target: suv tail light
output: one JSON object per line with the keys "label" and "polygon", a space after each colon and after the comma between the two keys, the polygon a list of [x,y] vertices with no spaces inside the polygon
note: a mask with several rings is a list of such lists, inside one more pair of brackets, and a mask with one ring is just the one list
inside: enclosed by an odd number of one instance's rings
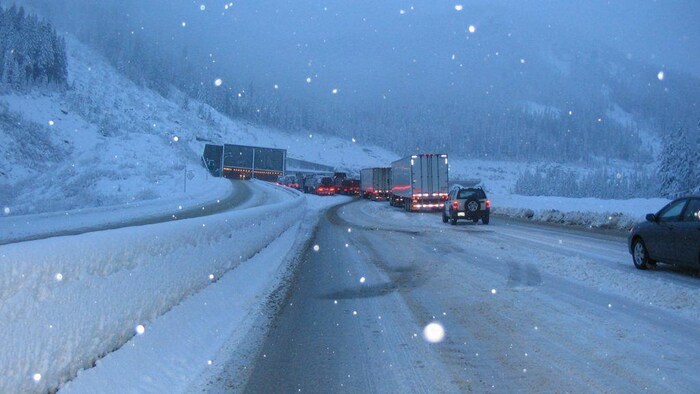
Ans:
{"label": "suv tail light", "polygon": [[454,210],[458,210],[459,208],[459,202],[458,200],[454,200],[452,203],[452,206]]}
{"label": "suv tail light", "polygon": [[486,200],[485,207],[486,209],[490,209],[491,207],[491,202],[490,200]]}

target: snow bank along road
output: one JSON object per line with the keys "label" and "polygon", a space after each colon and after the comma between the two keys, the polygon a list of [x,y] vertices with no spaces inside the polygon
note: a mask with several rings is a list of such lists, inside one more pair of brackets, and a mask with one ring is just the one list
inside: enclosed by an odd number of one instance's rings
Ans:
{"label": "snow bank along road", "polygon": [[[696,392],[700,382],[700,324],[700,280],[695,274],[661,266],[656,270],[638,271],[631,264],[624,238],[496,220],[489,226],[462,223],[457,226],[443,225],[436,214],[408,214],[379,203],[361,201],[331,209],[321,223],[312,244],[301,261],[290,294],[260,350],[246,386],[241,389],[247,392],[612,392]],[[425,326],[438,322],[444,329],[443,341],[431,344],[423,336]],[[209,387],[212,392],[221,392],[228,387]]]}
{"label": "snow bank along road", "polygon": [[266,194],[262,193],[253,194],[248,184],[244,182],[222,180],[212,185],[211,189],[198,192],[183,198],[146,201],[126,206],[105,207],[60,213],[53,213],[0,218],[0,245],[49,238],[59,236],[76,235],[91,232],[158,223],[204,216],[233,209],[240,209],[263,204]]}
{"label": "snow bank along road", "polygon": [[[275,272],[275,264],[262,268],[245,268],[254,257],[271,244],[277,245],[272,250],[288,249],[296,240],[293,236],[305,215],[306,198],[302,194],[274,186],[256,182],[244,185],[252,195],[243,205],[264,201],[263,205],[195,218],[10,244],[0,247],[0,371],[0,392],[43,392],[55,390],[74,378],[81,369],[90,368],[104,356],[129,343],[154,343],[131,341],[136,334],[143,333],[176,306],[222,279],[223,283],[254,281],[250,275],[224,281],[225,275],[240,267],[242,272]],[[121,390],[116,383],[94,389],[101,392],[111,387],[118,392],[170,391],[154,383],[153,375],[180,376],[177,370],[168,370],[168,366],[182,366],[182,358],[161,353],[164,358],[151,376],[129,375],[120,381],[124,384],[137,384]],[[266,288],[266,284],[256,282],[247,286],[249,300],[255,300]],[[201,304],[191,305],[183,310],[192,312],[201,311]],[[172,325],[176,328],[189,319],[187,313]],[[106,372],[106,376],[115,376],[123,364]],[[162,346],[164,337],[154,337]],[[89,388],[81,392],[95,392]]]}

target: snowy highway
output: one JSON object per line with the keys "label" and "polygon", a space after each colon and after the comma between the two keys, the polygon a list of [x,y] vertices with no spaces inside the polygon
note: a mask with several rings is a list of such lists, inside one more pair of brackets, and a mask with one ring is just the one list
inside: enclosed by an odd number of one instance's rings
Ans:
{"label": "snowy highway", "polygon": [[[488,226],[461,223],[457,226],[444,225],[437,214],[408,214],[384,204],[360,201],[331,208],[323,218],[291,284],[291,290],[258,353],[245,387],[223,386],[225,375],[208,388],[212,392],[239,390],[250,392],[607,392],[694,392],[700,385],[700,377],[692,372],[700,367],[700,306],[700,280],[696,274],[664,266],[643,273],[632,266],[624,237],[496,219]],[[437,321],[444,329],[444,339],[432,344],[423,335],[424,326]]]}
{"label": "snowy highway", "polygon": [[134,207],[123,206],[111,207],[105,207],[95,210],[91,210],[42,215],[19,216],[14,218],[5,218],[3,230],[0,234],[0,245],[44,239],[54,237],[76,235],[92,232],[117,229],[186,219],[210,215],[230,210],[247,208],[263,205],[267,198],[267,194],[255,194],[251,192],[251,186],[245,182],[231,181],[231,187],[228,193],[217,200],[207,201],[202,197],[193,199],[188,206],[172,201],[169,208],[167,202],[149,203]]}

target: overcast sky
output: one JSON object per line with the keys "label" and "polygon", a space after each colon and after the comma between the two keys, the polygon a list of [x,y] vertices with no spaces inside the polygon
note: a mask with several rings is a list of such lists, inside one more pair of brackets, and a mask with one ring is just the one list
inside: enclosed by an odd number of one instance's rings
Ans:
{"label": "overcast sky", "polygon": [[[543,51],[560,48],[587,53],[594,49],[614,48],[618,55],[649,64],[671,76],[674,70],[682,70],[700,78],[700,1],[690,0],[664,1],[642,0],[454,0],[237,0],[227,3],[221,0],[118,0],[119,7],[129,15],[136,33],[157,37],[162,43],[175,42],[186,45],[191,55],[209,59],[222,76],[239,82],[250,81],[269,87],[276,85],[287,92],[325,94],[337,88],[343,93],[377,97],[405,89],[402,93],[414,91],[446,90],[460,80],[470,78],[468,63],[488,58],[511,62],[513,68],[518,67],[518,60],[541,56]],[[93,0],[64,0],[81,4],[83,9]]]}
{"label": "overcast sky", "polygon": [[[554,0],[436,1],[359,0],[329,1],[307,0],[237,0],[227,9],[222,1],[157,0],[143,3],[137,12],[148,29],[172,36],[202,50],[203,55],[212,54],[217,62],[243,79],[250,79],[300,88],[310,76],[322,89],[379,85],[388,89],[406,79],[406,73],[426,77],[432,73],[450,73],[445,67],[452,53],[460,54],[468,44],[467,40],[481,40],[486,52],[522,51],[517,56],[528,57],[527,51],[538,51],[550,45],[568,45],[586,50],[601,43],[631,58],[663,68],[682,70],[700,77],[700,1],[600,0]],[[523,39],[532,39],[531,47],[509,45],[506,38],[508,33]],[[467,32],[470,25],[476,29],[475,34]]]}

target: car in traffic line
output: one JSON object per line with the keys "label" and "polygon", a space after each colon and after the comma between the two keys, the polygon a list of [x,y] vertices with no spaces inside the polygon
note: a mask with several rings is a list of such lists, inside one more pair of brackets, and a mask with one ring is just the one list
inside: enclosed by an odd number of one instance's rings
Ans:
{"label": "car in traffic line", "polygon": [[305,192],[314,194],[319,195],[336,195],[336,189],[333,184],[333,180],[331,177],[322,175],[315,175],[305,181]]}
{"label": "car in traffic line", "polygon": [[347,179],[342,182],[339,193],[345,195],[356,196],[360,195],[360,179]]}
{"label": "car in traffic line", "polygon": [[632,256],[635,267],[639,269],[646,269],[660,262],[687,267],[700,270],[700,196],[676,199],[664,207],[657,214],[648,214],[645,222],[634,225],[630,230],[628,238],[629,251]]}
{"label": "car in traffic line", "polygon": [[490,220],[490,203],[483,188],[479,187],[464,187],[456,186],[451,189],[442,211],[442,219],[444,224],[449,221],[452,225],[456,225],[459,219],[470,220],[476,223],[481,220],[483,224],[488,225]]}

